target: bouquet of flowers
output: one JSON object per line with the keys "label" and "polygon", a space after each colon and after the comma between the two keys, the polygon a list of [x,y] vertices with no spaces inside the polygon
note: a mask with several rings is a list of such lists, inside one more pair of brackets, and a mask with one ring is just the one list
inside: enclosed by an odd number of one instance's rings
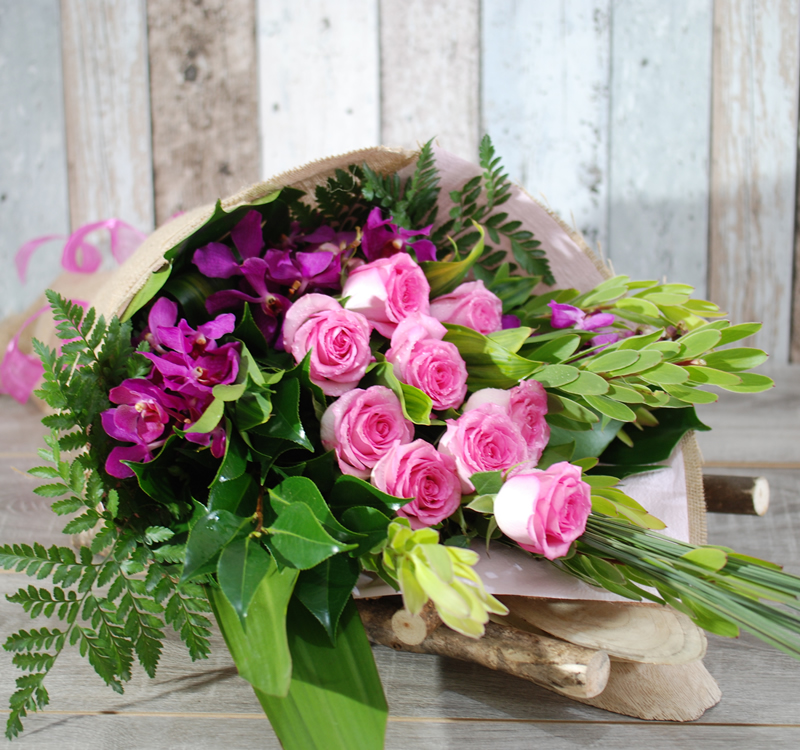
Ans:
{"label": "bouquet of flowers", "polygon": [[383,149],[339,158],[334,168],[314,164],[164,226],[129,260],[95,302],[101,314],[49,293],[61,346],[34,343],[45,369],[39,396],[54,410],[43,421],[52,430],[40,455],[49,465],[31,469],[56,513],[71,516],[64,533],[92,532],[77,555],[70,547],[10,545],[0,548],[0,565],[53,581],[53,588],[31,586],[8,598],[35,615],[56,616],[64,626],[16,632],[4,644],[21,670],[5,733],[12,738],[22,730],[21,718],[49,703],[43,680],[66,644],[77,645],[106,684],[120,693],[136,659],[153,676],[167,624],[178,630],[193,659],[206,657],[213,613],[241,675],[250,682],[284,747],[382,747],[387,711],[370,647],[352,597],[379,582],[400,593],[409,614],[433,606],[446,627],[478,639],[490,620],[508,613],[481,578],[479,561],[506,547],[623,598],[670,605],[712,632],[735,636],[741,627],[794,656],[800,657],[799,580],[770,563],[658,533],[666,524],[624,491],[639,473],[658,470],[690,429],[704,429],[692,406],[717,399],[706,386],[751,393],[772,387],[769,378],[748,372],[767,357],[757,349],[727,346],[758,331],[758,324],[731,325],[711,302],[692,299],[687,285],[613,277],[576,288],[555,281],[569,277],[557,242],[544,250],[536,223],[517,220],[506,206],[514,193],[488,138],[483,139],[478,173],[460,182],[440,167],[430,142],[417,155]]}

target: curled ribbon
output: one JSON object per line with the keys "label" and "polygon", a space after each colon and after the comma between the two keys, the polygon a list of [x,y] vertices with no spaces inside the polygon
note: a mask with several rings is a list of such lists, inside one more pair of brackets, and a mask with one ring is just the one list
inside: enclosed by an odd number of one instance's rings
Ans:
{"label": "curled ribbon", "polygon": [[[145,238],[145,234],[119,219],[114,218],[84,225],[67,237],[60,235],[47,235],[27,241],[16,253],[15,263],[20,280],[25,283],[28,265],[33,254],[43,244],[58,239],[66,239],[61,259],[61,266],[68,272],[91,274],[97,271],[102,261],[102,254],[98,247],[88,241],[87,236],[99,230],[108,230],[110,235],[110,248],[112,256],[118,264],[122,264],[132,254]],[[0,393],[7,393],[20,403],[25,403],[42,377],[43,366],[37,357],[20,351],[19,340],[22,332],[49,308],[44,306],[31,315],[23,324],[9,343],[0,366]],[[77,303],[86,306],[85,302],[72,300]]]}

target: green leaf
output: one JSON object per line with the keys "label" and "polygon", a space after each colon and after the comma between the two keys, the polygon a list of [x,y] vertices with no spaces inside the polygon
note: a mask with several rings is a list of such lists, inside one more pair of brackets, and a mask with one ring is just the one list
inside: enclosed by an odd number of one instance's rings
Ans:
{"label": "green leaf", "polygon": [[623,423],[615,420],[609,420],[605,426],[602,422],[594,424],[590,430],[575,432],[551,425],[551,431],[550,444],[562,444],[575,441],[574,459],[599,456],[614,439]]}
{"label": "green leaf", "polygon": [[337,478],[329,497],[331,507],[349,508],[355,506],[364,506],[373,507],[389,515],[395,515],[396,511],[413,498],[398,498],[384,493],[365,481],[350,475],[344,475]]}
{"label": "green leaf", "polygon": [[634,389],[613,382],[609,384],[609,389],[606,395],[610,398],[625,403],[639,404],[644,403],[644,397],[641,393]]}
{"label": "green leaf", "polygon": [[637,362],[640,358],[639,352],[632,350],[618,350],[594,356],[588,359],[585,366],[588,371],[595,372],[610,372],[616,374],[614,371],[629,367]]}
{"label": "green leaf", "polygon": [[736,325],[728,326],[721,331],[721,338],[718,345],[723,346],[748,337],[760,331],[762,327],[762,323],[744,323]]}
{"label": "green leaf", "polygon": [[587,403],[593,408],[612,419],[624,422],[634,421],[637,415],[629,408],[622,403],[603,396],[585,395],[584,397]]}
{"label": "green leaf", "polygon": [[585,396],[590,395],[601,395],[606,393],[609,388],[609,383],[602,376],[586,371],[582,371],[576,379],[566,384],[560,386],[561,390],[571,393]]}
{"label": "green leaf", "polygon": [[293,603],[288,614],[287,623],[293,666],[291,685],[287,698],[275,698],[257,690],[256,694],[284,750],[379,750],[384,744],[388,710],[370,646],[354,604],[350,600],[343,611],[336,645],[332,646],[324,630],[303,607]]}
{"label": "green leaf", "polygon": [[376,508],[364,506],[355,506],[346,509],[342,514],[342,521],[346,526],[363,535],[364,539],[359,539],[359,546],[350,554],[355,558],[366,554],[384,543],[387,538],[387,531],[391,518]]}
{"label": "green leaf", "polygon": [[678,385],[671,385],[665,384],[663,387],[666,392],[680,400],[690,404],[704,404],[717,402],[718,398],[716,394],[694,388]]}
{"label": "green leaf", "polygon": [[721,570],[727,563],[728,558],[724,551],[711,547],[699,547],[688,552],[679,558],[715,572]]}
{"label": "green leaf", "polygon": [[482,494],[476,496],[473,500],[468,503],[466,507],[477,512],[488,514],[494,513],[494,504],[495,494]]}
{"label": "green leaf", "polygon": [[560,388],[577,380],[581,373],[578,368],[566,365],[550,365],[536,372],[536,380],[542,384],[545,388]]}
{"label": "green leaf", "polygon": [[350,542],[353,534],[336,520],[318,488],[311,479],[303,476],[288,477],[274,488],[269,490],[270,502],[273,508],[279,516],[289,507],[297,503],[302,503],[308,506],[318,521],[325,527],[327,531],[341,541]]}
{"label": "green leaf", "polygon": [[701,356],[707,351],[713,348],[719,344],[721,339],[721,332],[713,329],[705,329],[707,330],[693,332],[679,339],[682,348],[680,354],[681,360],[691,360]]}
{"label": "green leaf", "polygon": [[515,328],[511,328],[497,331],[488,335],[489,339],[503,348],[511,352],[516,353],[527,340],[530,336],[532,332],[531,328],[522,326]]}
{"label": "green leaf", "polygon": [[475,492],[480,495],[489,495],[498,493],[502,487],[503,483],[502,471],[491,471],[487,472],[479,472],[474,474],[469,478],[475,488]]}
{"label": "green leaf", "polygon": [[[200,433],[207,433],[212,431],[219,424],[224,412],[224,400],[219,397],[215,397],[208,406],[200,418],[194,424],[190,425],[186,428],[185,432]],[[220,387],[216,385],[215,390]]]}
{"label": "green leaf", "polygon": [[261,545],[260,540],[249,537],[235,539],[223,549],[218,561],[217,570],[219,584],[225,597],[236,613],[243,627],[247,628],[248,623],[245,619],[250,605],[262,581],[276,566],[275,561]]}
{"label": "green leaf", "polygon": [[661,312],[657,306],[651,302],[642,298],[632,297],[630,298],[624,298],[616,301],[614,306],[618,309],[627,312],[631,312],[640,315],[645,315],[656,319],[661,318]]}
{"label": "green leaf", "polygon": [[293,503],[282,510],[277,519],[267,531],[270,535],[270,544],[274,546],[287,563],[298,569],[307,569],[312,568],[333,555],[356,548],[357,544],[342,544],[328,533],[317,519],[309,506],[304,503]]}
{"label": "green leaf", "polygon": [[163,286],[169,278],[172,268],[172,264],[166,261],[163,266],[149,275],[144,285],[134,296],[127,306],[124,312],[120,318],[122,322],[126,322],[139,310],[149,303]]}
{"label": "green leaf", "polygon": [[235,404],[236,414],[235,424],[239,430],[245,431],[261,425],[268,421],[272,413],[271,393],[267,389],[247,390]]}
{"label": "green leaf", "polygon": [[362,387],[368,387],[372,385],[382,385],[391,389],[400,401],[404,416],[415,424],[429,425],[432,408],[432,400],[428,395],[416,387],[400,382],[394,374],[393,365],[387,362],[379,355],[379,360],[368,368],[366,382],[362,381]]}
{"label": "green leaf", "polygon": [[311,569],[302,571],[299,576],[295,589],[295,595],[323,626],[332,643],[335,643],[339,620],[346,604],[351,598],[352,592],[360,573],[360,565],[357,559],[346,555],[335,555]]}
{"label": "green leaf", "polygon": [[423,271],[430,286],[430,295],[431,299],[450,293],[460,284],[483,253],[485,245],[485,233],[483,227],[473,221],[473,225],[479,234],[479,239],[465,259],[458,261],[426,261],[419,264]]}
{"label": "green leaf", "polygon": [[244,474],[226,482],[218,481],[213,483],[209,492],[208,510],[222,510],[234,513],[248,500],[253,500],[258,496],[259,487],[254,478],[248,474]]}
{"label": "green leaf", "polygon": [[581,341],[581,337],[577,335],[565,335],[559,338],[556,338],[550,341],[528,353],[528,355],[532,360],[553,363],[559,363],[569,358],[577,349],[580,345]]}
{"label": "green leaf", "polygon": [[738,374],[741,380],[741,385],[725,385],[719,386],[726,390],[734,392],[745,393],[754,393],[766,391],[774,387],[774,381],[770,378],[760,374],[744,372]]}
{"label": "green leaf", "polygon": [[689,374],[691,380],[696,383],[706,384],[719,386],[734,385],[740,385],[742,381],[740,376],[735,374],[722,371],[707,367],[690,365],[684,367]]}
{"label": "green leaf", "polygon": [[206,591],[216,619],[240,675],[258,690],[270,695],[285,696],[289,690],[292,671],[292,659],[287,638],[286,615],[298,573],[296,569],[288,568],[278,571],[277,565],[273,565],[261,582],[251,600],[244,628],[238,615],[221,590],[207,585]]}
{"label": "green leaf", "polygon": [[575,451],[577,441],[573,440],[565,443],[553,444],[552,438],[544,450],[537,464],[537,468],[543,470],[556,463],[564,461],[571,461]]}
{"label": "green leaf", "polygon": [[737,372],[752,369],[762,364],[767,358],[767,354],[759,349],[741,347],[715,351],[704,356],[705,364],[709,367],[729,372]]}
{"label": "green leaf", "polygon": [[258,434],[273,438],[288,440],[308,450],[313,452],[314,448],[307,435],[299,416],[300,384],[298,378],[289,378],[281,381],[273,387],[275,392],[272,399],[273,411],[271,418],[263,425],[254,429]]}
{"label": "green leaf", "polygon": [[675,447],[686,432],[693,430],[709,430],[710,428],[700,421],[692,407],[679,409],[664,409],[657,412],[659,422],[658,426],[645,428],[637,434],[634,448],[630,448],[617,441],[610,445],[601,456],[601,462],[608,464],[634,465],[659,463],[668,459]]}
{"label": "green leaf", "polygon": [[[660,364],[643,372],[639,372],[637,376],[646,382],[658,385],[673,384],[679,384],[688,380],[689,376],[686,370],[679,366],[669,363],[663,362]],[[643,351],[643,355],[649,353]]]}
{"label": "green leaf", "polygon": [[251,523],[250,518],[241,518],[226,510],[212,510],[196,522],[190,532],[187,543],[185,563],[181,578],[182,583],[187,581],[194,576],[215,569],[215,564],[218,554],[234,539],[244,533]]}
{"label": "green leaf", "polygon": [[[592,424],[599,421],[597,414],[579,403],[568,398],[560,394],[548,393],[548,401],[552,399],[556,407],[559,407],[557,413],[572,420]],[[554,410],[548,406],[551,412]]]}

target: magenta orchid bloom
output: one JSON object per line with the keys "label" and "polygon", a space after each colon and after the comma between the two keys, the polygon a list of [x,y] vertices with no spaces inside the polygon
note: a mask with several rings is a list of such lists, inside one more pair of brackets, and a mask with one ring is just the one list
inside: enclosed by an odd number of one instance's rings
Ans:
{"label": "magenta orchid bloom", "polygon": [[[235,257],[232,249],[223,243],[213,242],[196,250],[192,260],[202,274],[211,278],[229,278],[233,276],[242,274],[241,262]],[[250,210],[231,232],[231,238],[235,247],[243,260],[259,257],[264,246],[261,224],[262,218],[258,211]]]}
{"label": "magenta orchid bloom", "polygon": [[361,245],[364,254],[369,262],[382,258],[386,258],[404,250],[413,249],[418,262],[436,261],[436,246],[429,240],[417,240],[411,244],[410,239],[421,235],[428,236],[430,232],[431,226],[418,230],[409,230],[398,228],[390,219],[382,219],[381,209],[377,206],[370,213],[363,229],[363,235]]}
{"label": "magenta orchid bloom", "polygon": [[553,328],[560,329],[573,327],[577,330],[593,331],[612,324],[616,317],[610,313],[597,313],[588,315],[579,308],[571,305],[558,303],[552,301],[548,303],[552,311],[551,324]]}
{"label": "magenta orchid bloom", "polygon": [[135,445],[114,447],[107,459],[105,468],[108,474],[120,478],[134,477],[134,472],[120,461],[146,462],[153,458],[153,451],[164,444],[164,433],[170,421],[178,418],[183,405],[181,399],[169,395],[149,381],[142,379],[129,379],[110,391],[109,397],[112,402],[120,405],[116,408],[109,409],[101,414],[102,425],[105,432],[111,437],[122,442],[131,442]]}

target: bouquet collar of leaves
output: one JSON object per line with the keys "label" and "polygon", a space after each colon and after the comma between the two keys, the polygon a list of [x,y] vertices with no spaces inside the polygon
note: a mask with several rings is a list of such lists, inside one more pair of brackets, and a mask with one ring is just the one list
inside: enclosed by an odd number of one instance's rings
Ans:
{"label": "bouquet collar of leaves", "polygon": [[[150,676],[156,672],[166,625],[177,629],[194,659],[206,657],[212,611],[242,676],[249,680],[285,747],[381,746],[387,710],[368,643],[351,598],[361,574],[378,576],[399,590],[412,613],[432,600],[446,625],[478,638],[489,616],[507,611],[484,587],[474,568],[478,555],[469,546],[495,540],[542,556],[573,575],[626,597],[669,603],[712,631],[734,636],[740,627],[799,657],[798,618],[761,600],[796,604],[800,582],[772,565],[717,547],[694,547],[653,532],[664,526],[617,486],[620,477],[657,467],[688,429],[705,429],[691,407],[717,398],[705,386],[750,393],[771,387],[770,379],[748,372],[767,356],[756,348],[724,347],[756,332],[757,324],[730,325],[712,303],[691,299],[691,287],[615,276],[589,291],[536,288],[556,283],[537,239],[503,210],[512,190],[487,137],[480,152],[483,173],[452,193],[450,216],[438,217],[439,178],[429,142],[407,181],[357,165],[336,172],[312,197],[290,188],[226,214],[219,205],[207,224],[165,255],[169,267],[151,278],[120,319],[106,320],[48,292],[62,344],[60,351],[35,343],[46,372],[39,394],[56,412],[43,420],[51,430],[34,475],[47,481],[35,492],[54,499],[53,511],[70,517],[64,533],[93,532],[89,548],[8,545],[0,549],[0,565],[52,582],[52,588],[31,585],[8,598],[32,614],[59,618],[63,626],[16,632],[4,644],[21,670],[6,729],[9,738],[22,731],[21,718],[49,703],[43,680],[66,644],[76,645],[105,682],[120,693],[136,659]],[[329,688],[344,675],[353,687],[353,701]]]}

